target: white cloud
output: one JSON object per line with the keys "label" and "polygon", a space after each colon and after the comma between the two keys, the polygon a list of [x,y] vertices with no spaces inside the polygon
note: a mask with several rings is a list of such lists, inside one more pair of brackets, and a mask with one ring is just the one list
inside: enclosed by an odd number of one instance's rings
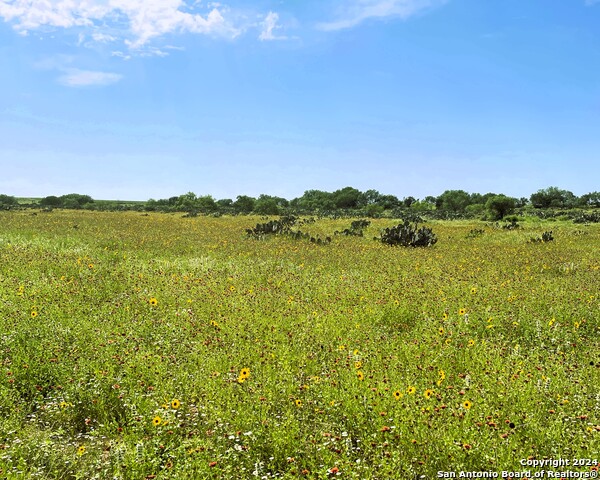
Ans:
{"label": "white cloud", "polygon": [[354,27],[368,19],[381,19],[389,17],[397,17],[402,19],[406,19],[427,9],[442,5],[449,0],[352,0],[344,2],[346,4],[339,8],[337,19],[330,22],[318,23],[317,28],[327,31],[339,30]]}
{"label": "white cloud", "polygon": [[262,30],[258,38],[262,41],[279,40],[284,40],[288,38],[285,36],[277,36],[273,34],[273,31],[282,27],[276,24],[279,19],[279,15],[273,12],[269,12],[266,16],[263,22],[261,22]]}
{"label": "white cloud", "polygon": [[99,32],[95,32],[93,33],[92,34],[92,39],[97,42],[101,43],[105,43],[112,42],[116,41],[117,39],[115,36]]}
{"label": "white cloud", "polygon": [[112,53],[111,51],[111,56],[122,58],[124,60],[129,60],[132,58],[131,55],[125,54],[124,52],[120,51],[113,51]]}
{"label": "white cloud", "polygon": [[95,86],[104,86],[116,83],[122,79],[122,75],[114,73],[73,69],[68,69],[65,74],[59,77],[58,80],[62,85],[70,87]]}
{"label": "white cloud", "polygon": [[116,41],[118,35],[132,49],[141,49],[152,39],[171,33],[193,33],[234,38],[241,33],[241,29],[234,27],[222,14],[228,10],[218,4],[211,4],[209,11],[203,15],[186,11],[195,8],[195,4],[188,5],[184,0],[46,0],[42,1],[30,0],[0,0],[0,17],[14,25],[15,30],[22,34],[44,27],[65,28],[83,28],[92,30],[91,36],[98,42]]}

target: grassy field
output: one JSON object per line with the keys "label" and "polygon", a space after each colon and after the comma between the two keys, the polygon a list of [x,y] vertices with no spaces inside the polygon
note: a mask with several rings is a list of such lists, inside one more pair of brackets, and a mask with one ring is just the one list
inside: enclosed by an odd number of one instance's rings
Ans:
{"label": "grassy field", "polygon": [[[246,238],[245,229],[256,225],[258,217],[183,218],[179,215],[58,211],[48,213],[0,212],[0,478],[87,479],[176,479],[325,478],[396,479],[437,478],[437,471],[537,471],[520,463],[521,459],[597,459],[600,448],[600,225],[577,226],[567,223],[525,223],[521,230],[507,231],[475,222],[429,222],[439,240],[433,248],[411,249],[388,247],[372,240],[390,220],[374,220],[363,238],[334,236],[331,244],[322,246],[282,237],[262,241]],[[320,220],[301,229],[324,237],[349,226],[350,220]],[[542,244],[527,241],[551,229],[556,240]],[[569,469],[588,473],[596,467],[591,461]],[[482,236],[468,237],[472,229],[484,229]]]}

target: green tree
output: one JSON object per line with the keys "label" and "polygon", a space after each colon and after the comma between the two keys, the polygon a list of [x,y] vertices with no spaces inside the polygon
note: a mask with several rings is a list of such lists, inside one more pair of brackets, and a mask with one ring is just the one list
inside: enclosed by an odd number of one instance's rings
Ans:
{"label": "green tree", "polygon": [[204,214],[216,212],[218,210],[218,206],[214,198],[210,195],[204,195],[206,196],[201,196],[197,198],[195,203],[198,210]]}
{"label": "green tree", "polygon": [[486,205],[485,205],[481,203],[475,203],[468,205],[465,209],[465,213],[472,217],[482,217],[486,210]]}
{"label": "green tree", "polygon": [[276,200],[272,198],[259,198],[256,202],[254,212],[261,215],[280,215],[280,210]]}
{"label": "green tree", "polygon": [[187,193],[179,196],[175,205],[177,210],[181,211],[192,212],[198,208],[197,203],[198,198],[195,193],[191,192]]}
{"label": "green tree", "polygon": [[69,209],[80,209],[89,204],[93,203],[95,201],[88,195],[84,195],[75,193],[63,195],[59,198],[61,207]]}
{"label": "green tree", "polygon": [[58,207],[61,205],[61,201],[59,197],[55,196],[48,196],[46,197],[45,197],[40,200],[40,204],[41,206],[52,207]]}
{"label": "green tree", "polygon": [[530,199],[532,204],[535,208],[542,208],[542,209],[554,207],[555,208],[570,208],[576,205],[577,201],[577,197],[572,192],[554,187],[547,187],[549,188],[539,190],[535,193],[531,195]]}
{"label": "green tree", "polygon": [[0,209],[9,209],[13,207],[18,205],[18,201],[14,196],[10,196],[5,194],[0,194]]}
{"label": "green tree", "polygon": [[347,187],[333,192],[332,197],[335,207],[341,209],[353,209],[358,208],[366,204],[365,198],[362,193],[358,190],[352,187]]}
{"label": "green tree", "polygon": [[302,211],[310,212],[321,211],[335,210],[335,204],[332,197],[332,193],[318,190],[306,190],[302,196],[298,198],[297,204]]}
{"label": "green tree", "polygon": [[220,209],[224,209],[233,208],[233,203],[234,203],[232,199],[220,199],[216,201],[216,202]]}
{"label": "green tree", "polygon": [[386,195],[382,195],[378,198],[376,203],[384,208],[384,209],[389,210],[399,207],[401,203],[397,197],[393,195],[388,194]]}
{"label": "green tree", "polygon": [[485,206],[486,209],[493,220],[500,220],[513,211],[516,203],[516,199],[500,194],[502,195],[496,195],[488,199]]}
{"label": "green tree", "polygon": [[366,205],[375,204],[377,204],[379,199],[381,198],[381,195],[377,190],[371,189],[364,192],[363,195]]}
{"label": "green tree", "polygon": [[255,206],[256,199],[252,197],[244,195],[236,196],[236,200],[233,204],[234,211],[239,214],[250,214],[254,210]]}
{"label": "green tree", "polygon": [[467,206],[472,203],[470,194],[463,190],[445,190],[436,200],[436,207],[441,210],[456,213],[464,213]]}
{"label": "green tree", "polygon": [[592,192],[582,195],[579,200],[579,205],[586,207],[592,207],[596,208],[600,207],[600,192]]}
{"label": "green tree", "polygon": [[263,215],[277,215],[281,214],[283,210],[289,206],[289,202],[285,198],[263,194],[261,194],[258,198],[255,203],[254,210],[255,213]]}
{"label": "green tree", "polygon": [[410,196],[406,197],[402,200],[402,205],[407,208],[410,208],[412,204],[416,202],[417,201],[414,197]]}

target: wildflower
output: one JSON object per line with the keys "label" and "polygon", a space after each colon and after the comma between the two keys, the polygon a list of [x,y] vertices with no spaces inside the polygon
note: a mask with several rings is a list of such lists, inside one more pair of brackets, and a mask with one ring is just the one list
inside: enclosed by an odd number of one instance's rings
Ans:
{"label": "wildflower", "polygon": [[295,404],[297,407],[301,407],[302,405],[302,400],[298,399],[295,400]]}
{"label": "wildflower", "polygon": [[416,388],[414,386],[410,386],[409,388],[408,386],[407,393],[411,395],[412,395],[416,393]]}
{"label": "wildflower", "polygon": [[475,341],[476,340],[471,339],[468,342],[468,346],[472,347],[473,345],[474,347]]}
{"label": "wildflower", "polygon": [[434,392],[430,389],[426,389],[424,393],[425,398],[430,399]]}
{"label": "wildflower", "polygon": [[81,456],[85,453],[86,449],[86,447],[85,446],[81,446],[77,449],[77,453],[80,457]]}
{"label": "wildflower", "polygon": [[446,320],[449,318],[448,313],[445,312],[443,315],[443,319]]}
{"label": "wildflower", "polygon": [[90,263],[89,265],[88,263],[88,268],[91,269],[95,268],[94,267],[94,264]]}
{"label": "wildflower", "polygon": [[38,312],[34,310],[31,313],[31,317],[34,318],[38,316]]}
{"label": "wildflower", "polygon": [[159,426],[162,422],[162,418],[161,420],[160,416],[155,416],[152,421],[152,424],[155,426]]}
{"label": "wildflower", "polygon": [[364,379],[364,375],[362,371],[358,371],[357,374],[357,378],[361,381],[365,380]]}
{"label": "wildflower", "polygon": [[152,306],[156,306],[158,304],[158,300],[154,297],[151,297],[149,300],[149,304]]}
{"label": "wildflower", "polygon": [[476,287],[472,287],[471,290],[471,294],[475,294],[477,293],[477,289]]}
{"label": "wildflower", "polygon": [[250,369],[248,368],[242,368],[240,372],[240,378],[244,378],[245,379],[250,377]]}
{"label": "wildflower", "polygon": [[396,400],[400,400],[400,398],[404,395],[399,391],[398,390],[393,393],[394,397]]}
{"label": "wildflower", "polygon": [[444,330],[441,326],[439,329],[439,331],[438,329],[440,335],[443,335],[444,334]]}
{"label": "wildflower", "polygon": [[439,373],[440,376],[442,380],[446,378],[446,375],[444,370],[440,370]]}
{"label": "wildflower", "polygon": [[231,285],[229,288],[229,289],[231,292],[235,291],[235,286]]}
{"label": "wildflower", "polygon": [[460,308],[462,309],[459,309],[459,315],[465,315],[466,311],[464,308]]}
{"label": "wildflower", "polygon": [[171,401],[171,406],[173,409],[177,409],[181,406],[181,402],[179,400],[175,399]]}
{"label": "wildflower", "polygon": [[362,365],[362,362],[361,361],[357,361],[354,363],[355,369],[360,369]]}
{"label": "wildflower", "polygon": [[472,406],[472,402],[471,402],[468,400],[467,400],[461,405],[467,410],[469,410]]}

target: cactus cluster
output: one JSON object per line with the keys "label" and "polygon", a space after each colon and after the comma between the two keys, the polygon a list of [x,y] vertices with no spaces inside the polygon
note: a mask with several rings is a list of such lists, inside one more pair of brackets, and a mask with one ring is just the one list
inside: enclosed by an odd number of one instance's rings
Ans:
{"label": "cactus cluster", "polygon": [[434,245],[437,241],[437,237],[429,227],[423,226],[419,228],[418,222],[412,223],[406,219],[403,223],[391,228],[386,228],[381,231],[381,237],[375,239],[389,245],[396,245],[408,247],[428,247]]}
{"label": "cactus cluster", "polygon": [[324,239],[318,236],[313,236],[300,230],[294,230],[291,228],[297,224],[301,225],[310,223],[314,223],[314,219],[302,220],[298,221],[298,218],[292,215],[286,215],[288,216],[283,216],[278,220],[273,220],[263,223],[259,223],[253,228],[246,229],[247,235],[258,239],[263,239],[268,235],[285,235],[297,240],[302,239],[310,240],[311,242],[321,245],[331,243],[331,237],[328,236]]}
{"label": "cactus cluster", "polygon": [[358,236],[363,237],[363,229],[368,227],[371,223],[369,220],[361,219],[352,222],[350,228],[347,228],[342,231],[335,231],[334,233],[335,235]]}
{"label": "cactus cluster", "polygon": [[552,231],[545,231],[542,235],[541,237],[533,237],[528,241],[531,243],[544,243],[549,242],[554,240],[554,238],[552,234]]}
{"label": "cactus cluster", "polygon": [[482,236],[485,232],[483,229],[471,229],[467,235],[466,234],[466,238],[477,238]]}

